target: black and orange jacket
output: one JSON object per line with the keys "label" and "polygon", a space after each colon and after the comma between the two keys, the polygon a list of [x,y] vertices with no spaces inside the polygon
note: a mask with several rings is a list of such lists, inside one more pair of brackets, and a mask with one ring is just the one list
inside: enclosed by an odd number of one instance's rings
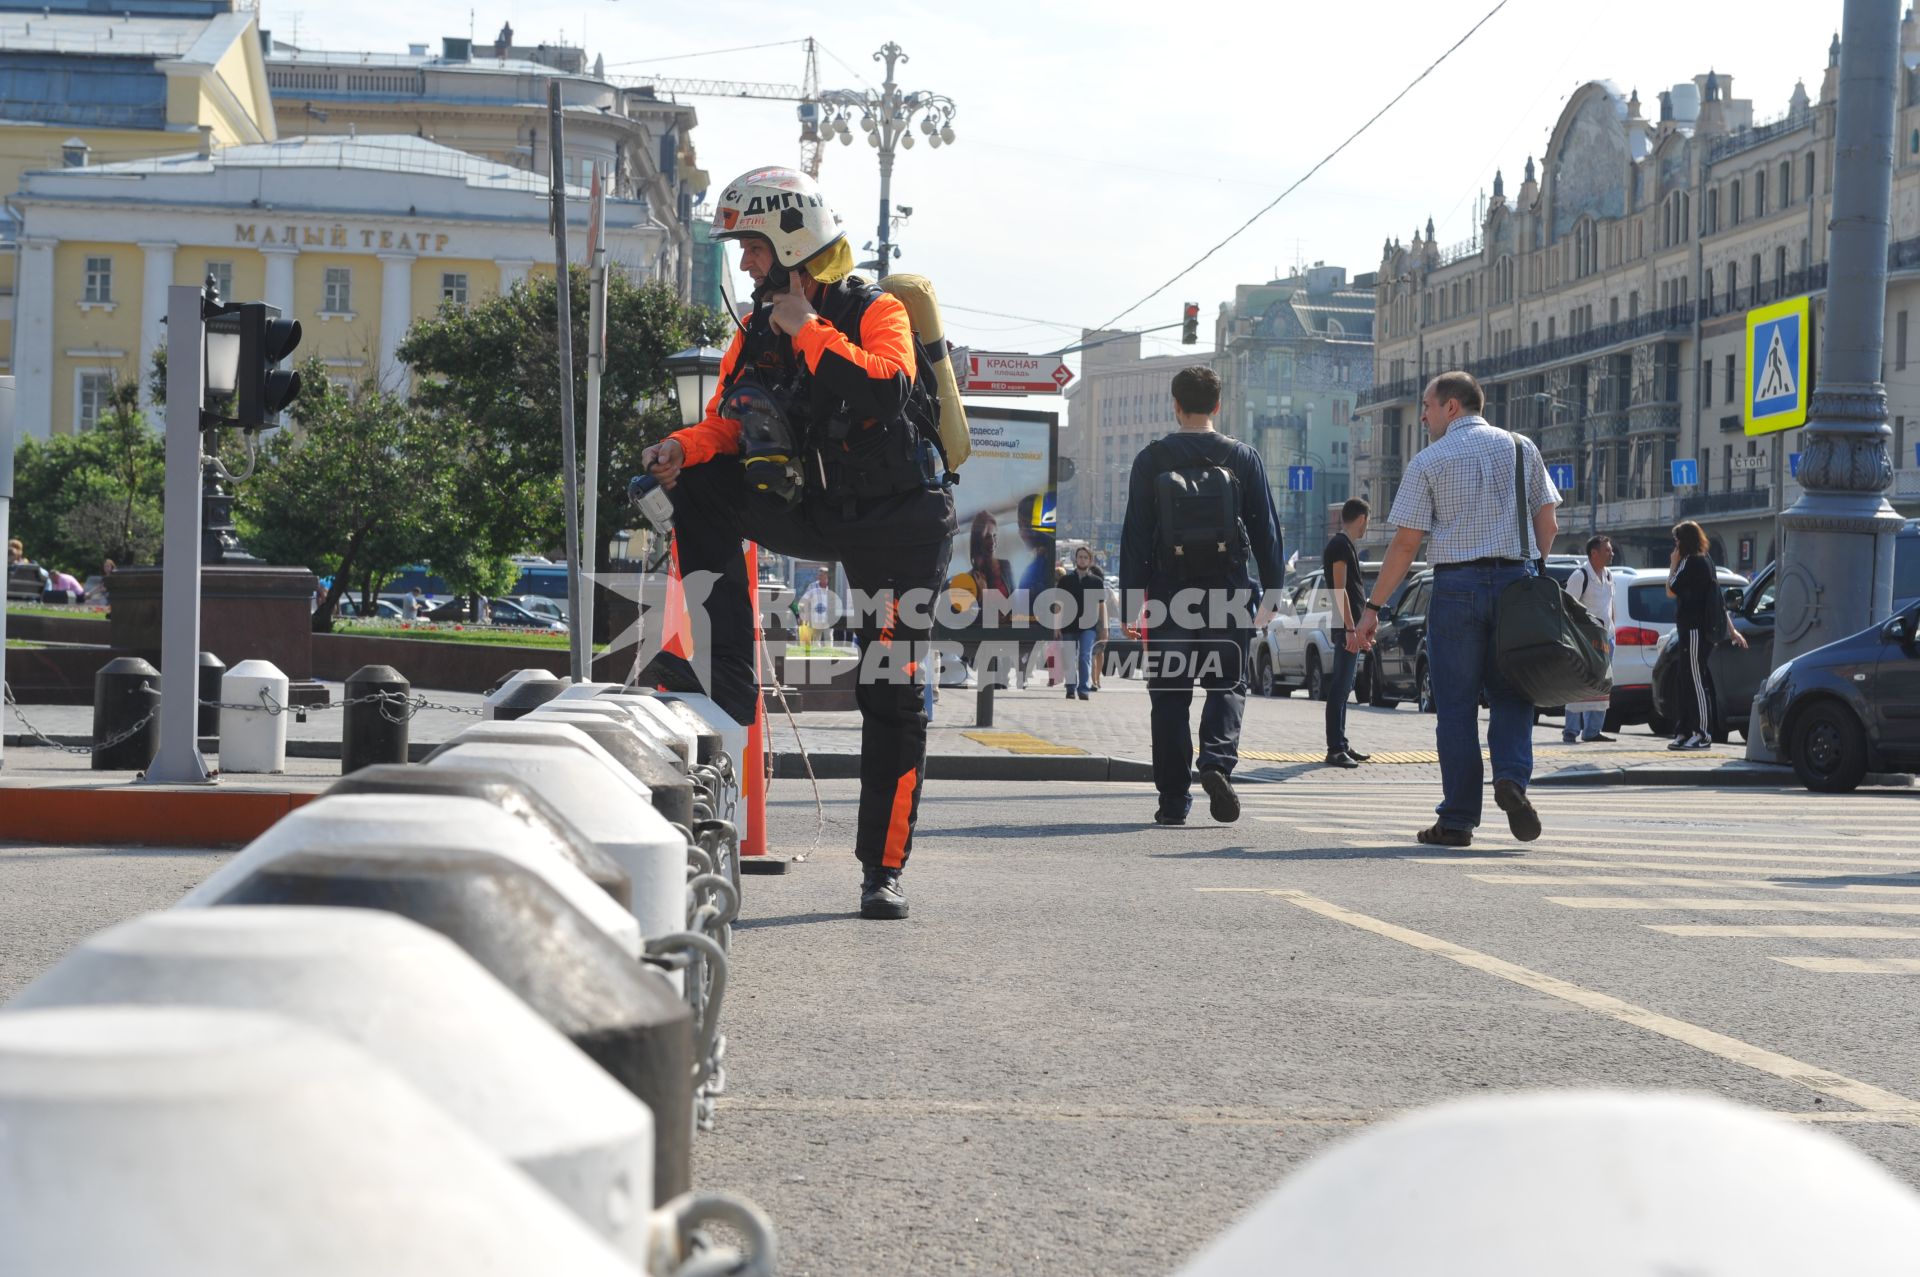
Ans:
{"label": "black and orange jacket", "polygon": [[737,328],[722,361],[719,384],[702,421],[675,433],[691,466],[720,455],[740,453],[740,423],[719,414],[719,406],[749,343],[758,352],[753,361],[786,370],[796,358],[811,376],[811,392],[816,420],[825,418],[827,408],[843,402],[853,422],[867,428],[898,419],[912,389],[917,364],[910,320],[903,302],[863,281],[852,276],[833,285],[816,286],[811,299],[819,314],[790,338],[772,332],[764,310],[756,310],[744,330]]}

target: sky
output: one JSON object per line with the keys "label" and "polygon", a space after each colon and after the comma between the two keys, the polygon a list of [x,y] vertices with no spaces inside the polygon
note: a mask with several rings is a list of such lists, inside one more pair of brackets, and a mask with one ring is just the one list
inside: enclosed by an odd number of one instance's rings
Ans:
{"label": "sky", "polygon": [[[456,0],[343,0],[302,10],[299,0],[262,0],[262,25],[306,48],[403,52],[408,44],[472,32],[484,44],[509,19],[518,45],[564,40],[605,58],[608,72],[797,83],[806,35],[819,41],[822,87],[866,89],[883,80],[873,52],[890,39],[906,49],[900,88],[947,95],[956,103],[954,147],[903,151],[895,164],[893,202],[912,207],[895,267],[935,281],[952,341],[982,350],[1048,352],[1073,343],[1081,327],[1176,325],[1183,301],[1200,303],[1202,349],[1210,344],[1213,315],[1238,284],[1263,282],[1301,262],[1347,266],[1350,276],[1376,269],[1384,238],[1407,240],[1432,217],[1443,246],[1472,237],[1476,205],[1501,169],[1511,198],[1528,155],[1539,155],[1568,96],[1591,79],[1639,90],[1648,118],[1655,118],[1658,90],[1715,68],[1763,121],[1784,112],[1796,79],[1817,99],[1829,41],[1841,23],[1841,0],[1742,8],[1703,0],[1620,0],[1606,5],[1547,0],[1497,0],[1145,4],[1135,0],[933,3],[811,8],[746,0],[664,5],[604,0],[478,10]],[[694,143],[716,185],[754,166],[799,161],[794,106],[781,102],[691,98],[700,115]],[[857,248],[875,238],[879,181],[877,154],[855,130],[853,146],[829,145],[820,178]],[[1169,288],[1161,286],[1307,173],[1482,19],[1486,23],[1379,120],[1225,248]],[[1147,336],[1146,354],[1179,353],[1177,330]]]}

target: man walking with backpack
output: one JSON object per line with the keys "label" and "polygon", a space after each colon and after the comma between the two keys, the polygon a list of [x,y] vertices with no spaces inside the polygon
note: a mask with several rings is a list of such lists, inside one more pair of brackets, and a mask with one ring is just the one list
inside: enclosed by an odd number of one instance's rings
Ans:
{"label": "man walking with backpack", "polygon": [[1280,528],[1261,459],[1253,449],[1214,430],[1220,395],[1220,377],[1206,366],[1181,369],[1171,381],[1178,430],[1144,448],[1133,463],[1122,535],[1120,581],[1126,614],[1137,618],[1129,632],[1146,640],[1145,668],[1150,698],[1153,773],[1160,800],[1153,819],[1160,825],[1184,825],[1189,810],[1194,744],[1188,720],[1195,681],[1206,693],[1199,729],[1199,777],[1216,821],[1236,821],[1241,806],[1231,784],[1246,696],[1245,665],[1250,634],[1262,590],[1277,590],[1284,576]]}

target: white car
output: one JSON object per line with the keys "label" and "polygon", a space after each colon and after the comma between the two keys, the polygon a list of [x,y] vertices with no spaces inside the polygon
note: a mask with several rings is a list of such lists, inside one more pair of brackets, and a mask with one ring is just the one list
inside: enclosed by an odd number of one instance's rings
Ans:
{"label": "white car", "polygon": [[[1333,591],[1324,571],[1317,569],[1302,576],[1296,584],[1286,589],[1282,603],[1263,631],[1256,632],[1249,646],[1249,679],[1252,692],[1261,696],[1288,695],[1296,688],[1305,688],[1310,700],[1325,698],[1325,680],[1331,675],[1334,656],[1331,635],[1337,624]],[[1355,695],[1363,704],[1367,699],[1367,680],[1365,670],[1357,671]],[[1372,583],[1382,564],[1369,560],[1361,564],[1364,579]],[[1424,561],[1410,565],[1408,576],[1425,569]]]}

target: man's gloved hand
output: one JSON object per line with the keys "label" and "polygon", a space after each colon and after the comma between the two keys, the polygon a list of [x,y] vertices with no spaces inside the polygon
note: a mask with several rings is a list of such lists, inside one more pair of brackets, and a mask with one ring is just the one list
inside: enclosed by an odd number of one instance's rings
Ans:
{"label": "man's gloved hand", "polygon": [[673,489],[685,464],[685,454],[683,446],[676,440],[668,439],[644,449],[642,456],[643,465],[666,489]]}

